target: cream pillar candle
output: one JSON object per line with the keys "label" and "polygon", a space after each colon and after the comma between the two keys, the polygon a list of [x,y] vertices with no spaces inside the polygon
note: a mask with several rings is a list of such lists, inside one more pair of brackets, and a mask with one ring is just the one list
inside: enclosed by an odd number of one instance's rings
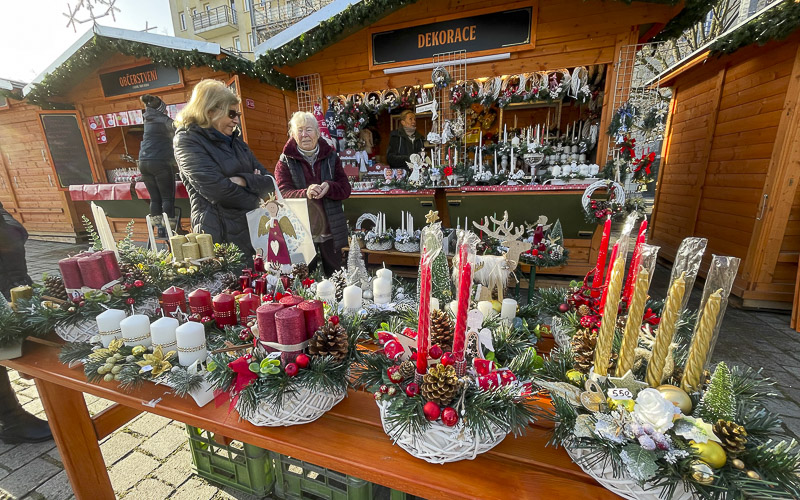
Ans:
{"label": "cream pillar candle", "polygon": [[377,277],[373,282],[373,299],[375,304],[383,305],[391,302],[391,296],[392,284],[391,280],[383,277]]}
{"label": "cream pillar candle", "polygon": [[707,300],[705,305],[691,344],[680,387],[688,393],[694,391],[699,388],[701,378],[718,319],[719,313],[721,307],[722,289],[720,289],[710,295]]}
{"label": "cream pillar candle", "polygon": [[438,299],[432,296],[430,305],[431,311],[440,309],[440,304]]}
{"label": "cream pillar candle", "polygon": [[391,282],[393,275],[392,271],[386,268],[381,268],[376,271],[376,277],[379,278],[383,278],[387,279]]}
{"label": "cream pillar candle", "polygon": [[161,317],[150,325],[151,339],[154,348],[159,347],[160,346],[165,354],[169,351],[176,349],[176,330],[179,326],[179,322],[177,319],[170,317]]}
{"label": "cream pillar candle", "polygon": [[197,361],[204,362],[207,358],[207,351],[206,344],[205,329],[203,325],[197,322],[190,321],[178,327],[175,332],[178,355],[178,361],[181,366],[190,366]]}
{"label": "cream pillar candle", "polygon": [[614,262],[607,291],[606,299],[606,303],[598,336],[594,357],[594,373],[600,376],[607,376],[617,318],[619,300],[624,280],[625,256],[620,256]]}
{"label": "cream pillar candle", "polygon": [[126,346],[134,346],[141,345],[149,348],[152,344],[150,332],[150,323],[149,318],[145,315],[136,314],[126,318],[120,322],[120,326],[122,338]]}
{"label": "cream pillar candle", "polygon": [[616,376],[621,377],[630,370],[632,369],[635,358],[635,350],[638,345],[639,332],[640,332],[647,296],[649,285],[649,271],[643,267],[638,272],[634,286],[633,296],[628,311],[628,316],[621,345],[616,371]]}
{"label": "cream pillar candle", "polygon": [[336,301],[336,291],[334,283],[331,281],[326,279],[317,284],[316,295],[319,300],[326,302],[331,303]]}
{"label": "cream pillar candle", "polygon": [[501,319],[509,321],[513,320],[516,316],[517,308],[517,301],[509,298],[505,298],[502,302],[500,315]]}
{"label": "cream pillar candle", "polygon": [[356,310],[360,309],[362,304],[362,289],[355,285],[350,285],[344,289],[343,298],[343,304],[345,309],[349,309]]}
{"label": "cream pillar candle", "polygon": [[661,384],[665,362],[672,342],[677,322],[679,318],[685,290],[685,272],[675,280],[671,286],[663,310],[662,317],[655,335],[655,340],[647,370],[646,381],[651,387],[657,387]]}
{"label": "cream pillar candle", "polygon": [[183,262],[184,258],[182,248],[182,244],[189,242],[186,237],[182,235],[173,235],[169,240],[173,258],[175,262]]}
{"label": "cream pillar candle", "polygon": [[214,257],[214,248],[213,239],[210,234],[198,234],[196,237],[196,241],[199,246],[200,256],[201,258]]}
{"label": "cream pillar candle", "polygon": [[116,339],[122,338],[120,326],[121,321],[126,318],[126,314],[124,311],[116,309],[109,309],[97,315],[96,320],[99,333],[103,347],[108,347],[111,342]]}
{"label": "cream pillar candle", "polygon": [[477,306],[478,310],[482,313],[485,318],[487,318],[495,313],[493,307],[492,303],[489,301],[478,301]]}
{"label": "cream pillar candle", "polygon": [[197,233],[193,233],[193,232],[185,235],[189,243],[196,243],[196,239]]}
{"label": "cream pillar candle", "polygon": [[196,260],[200,258],[200,250],[198,244],[190,241],[190,242],[182,244],[182,252],[185,259]]}
{"label": "cream pillar candle", "polygon": [[458,308],[458,301],[456,300],[452,301],[451,301],[448,306],[453,314],[457,314]]}

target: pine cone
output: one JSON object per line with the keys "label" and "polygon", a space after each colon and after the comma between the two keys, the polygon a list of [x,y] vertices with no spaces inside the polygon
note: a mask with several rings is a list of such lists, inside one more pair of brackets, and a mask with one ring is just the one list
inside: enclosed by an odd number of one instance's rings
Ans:
{"label": "pine cone", "polygon": [[62,277],[59,275],[54,275],[50,276],[47,276],[44,281],[45,288],[44,295],[45,295],[66,301],[68,297]]}
{"label": "pine cone", "polygon": [[421,390],[423,397],[444,407],[453,401],[459,388],[459,381],[454,367],[449,365],[437,364],[428,370],[423,379]]}
{"label": "pine cone", "polygon": [[399,371],[402,376],[403,376],[404,380],[413,376],[415,372],[415,364],[411,361],[408,360],[403,362],[400,366]]}
{"label": "pine cone", "polygon": [[715,435],[722,441],[721,445],[729,455],[734,456],[738,455],[745,451],[745,445],[747,441],[747,433],[744,427],[733,422],[720,419],[714,424],[713,430]]}
{"label": "pine cone", "polygon": [[222,290],[226,290],[233,289],[237,288],[239,283],[237,277],[232,273],[225,273],[220,277],[220,281],[222,285]]}
{"label": "pine cone", "polygon": [[298,263],[293,266],[292,270],[292,274],[295,279],[299,279],[301,282],[309,277],[309,269],[306,263]]}
{"label": "pine cone", "polygon": [[584,304],[582,304],[582,305],[578,307],[577,311],[580,316],[586,316],[590,314],[591,314],[591,309],[588,305]]}
{"label": "pine cone", "polygon": [[[571,342],[573,350],[575,354],[574,365],[574,369],[584,374],[588,374],[591,368],[594,364],[594,353],[597,341],[597,333],[587,329],[580,329],[574,335]],[[613,371],[616,365],[617,357],[617,353],[612,353],[608,371]]]}
{"label": "pine cone", "polygon": [[347,358],[349,347],[348,336],[345,328],[338,324],[335,325],[329,322],[320,328],[309,341],[309,354],[319,356],[331,355],[336,361],[341,361]]}
{"label": "pine cone", "polygon": [[337,302],[341,302],[343,298],[343,293],[344,289],[347,285],[347,277],[345,272],[340,269],[333,273],[330,279],[334,284],[336,289],[336,298]]}
{"label": "pine cone", "polygon": [[454,326],[450,318],[448,313],[437,309],[431,312],[430,345],[438,345],[445,352],[452,350],[454,330]]}

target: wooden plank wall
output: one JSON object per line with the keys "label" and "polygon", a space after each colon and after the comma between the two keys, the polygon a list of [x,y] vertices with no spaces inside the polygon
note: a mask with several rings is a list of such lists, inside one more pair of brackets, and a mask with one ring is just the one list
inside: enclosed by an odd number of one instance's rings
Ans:
{"label": "wooden plank wall", "polygon": [[59,240],[74,241],[76,234],[82,231],[80,215],[65,193],[58,190],[53,171],[46,157],[44,139],[38,123],[37,112],[39,108],[23,101],[9,100],[10,107],[0,111],[0,200],[8,211],[23,224],[32,236]]}
{"label": "wooden plank wall", "polygon": [[[258,159],[268,170],[272,172],[287,140],[288,121],[293,110],[287,109],[288,103],[293,103],[296,110],[296,94],[292,92],[286,92],[240,75],[241,96],[243,104],[242,108],[248,133],[248,144]],[[255,109],[249,109],[243,103],[248,98],[255,100]]]}

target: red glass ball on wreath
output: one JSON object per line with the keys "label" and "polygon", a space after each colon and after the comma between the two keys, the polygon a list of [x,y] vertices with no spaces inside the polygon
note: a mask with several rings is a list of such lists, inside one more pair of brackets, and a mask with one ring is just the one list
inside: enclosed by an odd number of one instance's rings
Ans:
{"label": "red glass ball on wreath", "polygon": [[429,401],[425,403],[423,408],[423,412],[426,418],[430,421],[434,421],[438,419],[441,413],[440,407],[435,402]]}
{"label": "red glass ball on wreath", "polygon": [[459,419],[457,411],[451,407],[447,407],[442,410],[441,417],[443,423],[449,427],[455,426]]}

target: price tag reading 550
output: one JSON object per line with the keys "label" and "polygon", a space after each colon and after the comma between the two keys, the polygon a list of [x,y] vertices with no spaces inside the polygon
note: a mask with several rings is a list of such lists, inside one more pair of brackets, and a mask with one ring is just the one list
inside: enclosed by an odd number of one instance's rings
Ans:
{"label": "price tag reading 550", "polygon": [[628,389],[622,388],[610,388],[607,393],[608,397],[612,399],[619,400],[629,400],[633,399],[633,395]]}

